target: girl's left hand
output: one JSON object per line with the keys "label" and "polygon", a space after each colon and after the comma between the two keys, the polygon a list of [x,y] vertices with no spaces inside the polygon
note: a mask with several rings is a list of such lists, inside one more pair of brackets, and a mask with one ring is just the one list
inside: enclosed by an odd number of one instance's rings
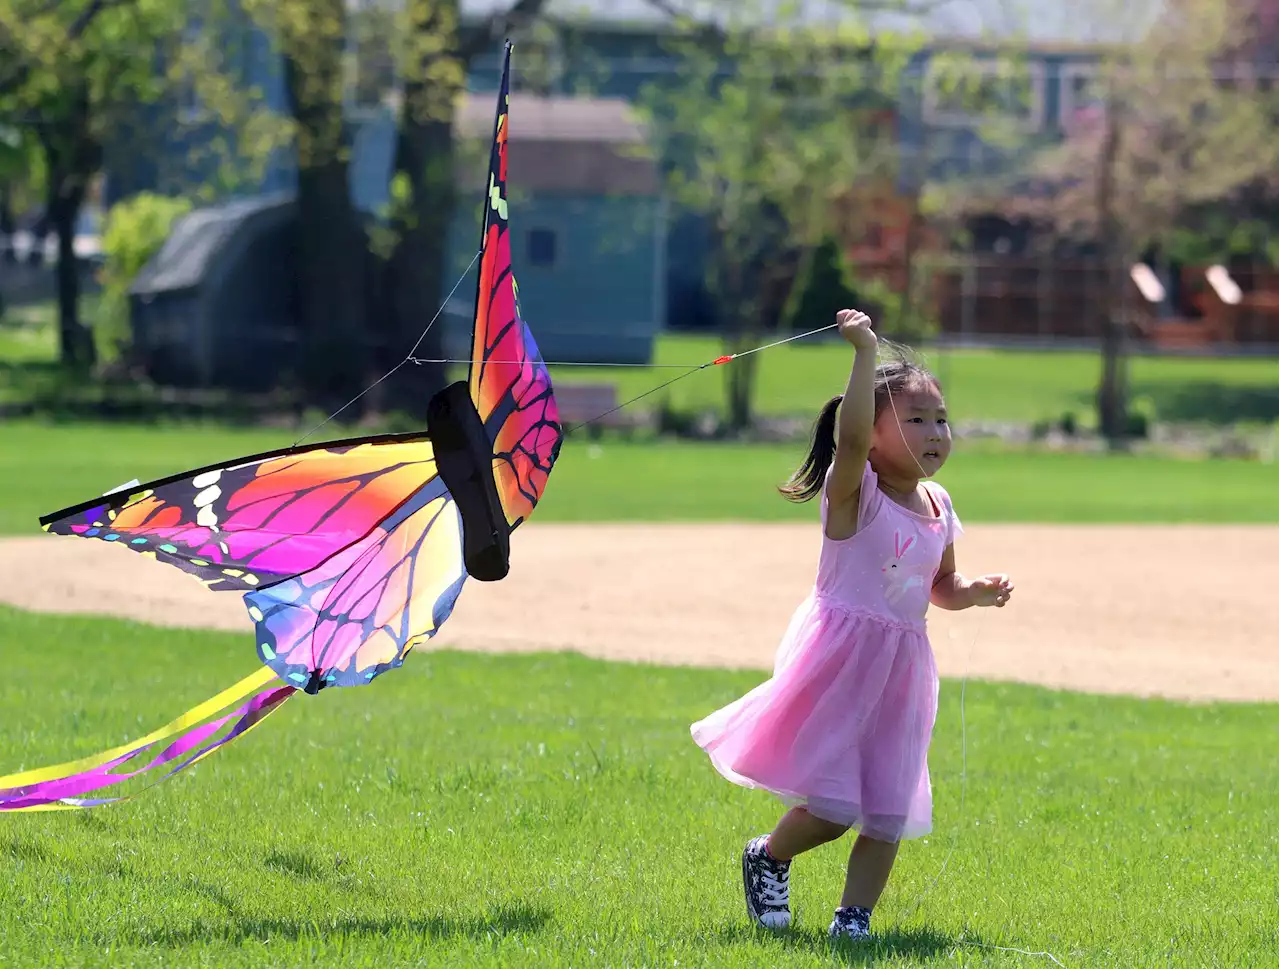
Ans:
{"label": "girl's left hand", "polygon": [[975,606],[986,607],[994,606],[1001,608],[1008,602],[1014,589],[1014,585],[1007,574],[995,574],[980,577],[972,580],[969,587],[970,595]]}

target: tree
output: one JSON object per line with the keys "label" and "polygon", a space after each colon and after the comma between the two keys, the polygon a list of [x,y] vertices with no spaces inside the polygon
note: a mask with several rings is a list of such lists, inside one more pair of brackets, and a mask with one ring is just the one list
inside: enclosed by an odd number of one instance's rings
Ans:
{"label": "tree", "polygon": [[15,213],[30,208],[36,199],[43,199],[44,191],[42,161],[37,145],[29,129],[24,125],[0,123],[0,237],[4,237],[5,245],[0,251],[0,259],[11,263],[16,261],[16,252],[12,245],[12,236],[16,229]]}
{"label": "tree", "polygon": [[[798,9],[784,8],[770,21],[726,4],[715,24],[676,19],[677,33],[672,45],[681,58],[677,76],[650,85],[645,100],[658,151],[668,163],[668,187],[678,203],[706,217],[713,235],[707,283],[721,310],[727,353],[747,349],[780,323],[797,277],[806,278],[813,255],[831,238],[846,239],[873,216],[871,195],[892,191],[900,154],[893,117],[898,101],[900,80],[919,41],[906,35],[872,35],[865,20],[852,7],[836,26],[806,24]],[[728,370],[729,425],[738,430],[750,424],[755,357],[745,357]]]}
{"label": "tree", "polygon": [[92,332],[80,321],[78,309],[79,283],[74,245],[75,228],[90,182],[101,166],[104,140],[118,111],[154,98],[161,86],[152,65],[138,55],[139,50],[153,50],[174,30],[181,7],[170,0],[95,0],[85,5],[52,4],[38,0],[0,0],[0,112],[32,132],[43,158],[46,216],[58,237],[57,285],[60,350],[63,363],[84,370],[95,362]]}
{"label": "tree", "polygon": [[[393,181],[399,188],[393,213],[394,248],[385,265],[384,288],[387,298],[387,335],[395,345],[407,351],[440,308],[447,284],[445,258],[456,205],[454,114],[472,64],[481,54],[495,52],[503,37],[532,23],[539,16],[545,0],[514,0],[478,24],[463,26],[458,0],[407,0],[404,35],[407,39],[402,62],[403,104],[398,124]],[[431,389],[444,381],[438,373],[432,382],[419,373],[402,385],[401,395],[418,411],[423,411]],[[441,331],[432,330],[424,357],[442,358]]]}
{"label": "tree", "polygon": [[[8,178],[0,191],[34,179],[44,186],[45,218],[58,236],[57,288],[61,362],[80,371],[91,367],[97,359],[93,334],[78,315],[80,286],[74,244],[76,226],[90,186],[102,167],[107,145],[120,146],[122,130],[154,130],[158,119],[144,117],[146,110],[173,96],[177,68],[202,78],[205,98],[225,121],[246,120],[245,129],[252,137],[261,112],[244,108],[255,99],[252,90],[237,90],[233,78],[209,70],[216,62],[191,57],[183,34],[189,18],[186,4],[172,0],[95,0],[79,5],[32,0],[0,0],[0,117],[23,132],[25,144],[34,143],[39,154],[38,166],[27,152],[28,171]],[[269,151],[270,146],[249,141],[248,148]]]}
{"label": "tree", "polygon": [[303,344],[302,380],[310,399],[330,410],[357,394],[368,381],[370,345],[366,337],[366,238],[349,195],[350,132],[345,114],[348,79],[343,55],[350,29],[347,0],[309,0],[265,6],[275,24],[275,38],[282,56],[288,106],[293,120],[298,173],[297,184],[299,288]]}
{"label": "tree", "polygon": [[[506,32],[538,15],[543,0],[516,0],[476,25],[462,23],[459,0],[407,0],[403,5],[353,4],[346,0],[252,0],[249,7],[258,26],[275,40],[282,55],[299,165],[298,200],[301,235],[302,326],[308,349],[305,382],[312,399],[331,405],[351,398],[367,385],[373,368],[383,373],[400,361],[440,308],[455,194],[454,115],[472,60],[493,49]],[[388,112],[395,120],[396,132],[386,224],[372,234],[353,205],[348,191],[354,106],[365,112]],[[437,368],[423,368],[379,387],[380,398],[421,417],[432,392],[443,381]],[[432,332],[417,354],[425,358],[439,358],[439,333]]]}
{"label": "tree", "polygon": [[1127,431],[1128,271],[1152,247],[1176,245],[1186,216],[1226,207],[1261,184],[1274,186],[1277,168],[1276,111],[1273,61],[1270,86],[1260,83],[1247,49],[1250,33],[1250,11],[1208,0],[1181,0],[1158,9],[1116,0],[1091,0],[1077,14],[1104,26],[1116,41],[1103,48],[1092,76],[1071,94],[1080,109],[1071,120],[1063,142],[1034,154],[1017,175],[1023,191],[1009,204],[1053,226],[1059,234],[1087,241],[1103,262],[1106,294],[1101,303],[1102,363],[1097,400],[1100,431],[1116,446],[1122,446]]}

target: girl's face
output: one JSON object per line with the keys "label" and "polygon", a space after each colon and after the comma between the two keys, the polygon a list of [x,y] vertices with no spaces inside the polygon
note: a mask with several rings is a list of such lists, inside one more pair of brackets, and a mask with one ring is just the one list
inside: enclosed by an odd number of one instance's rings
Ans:
{"label": "girl's face", "polygon": [[878,472],[889,472],[904,478],[932,477],[943,466],[951,451],[952,439],[944,400],[938,387],[931,381],[921,381],[906,392],[893,393],[890,404],[884,407],[874,424],[872,448]]}

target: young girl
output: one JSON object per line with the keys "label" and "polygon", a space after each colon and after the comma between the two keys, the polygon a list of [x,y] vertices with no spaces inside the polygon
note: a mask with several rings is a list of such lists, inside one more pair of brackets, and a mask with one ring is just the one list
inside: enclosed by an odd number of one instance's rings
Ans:
{"label": "young girl", "polygon": [[927,370],[903,360],[876,366],[877,340],[866,314],[846,309],[836,316],[840,333],[856,350],[845,395],[829,400],[817,420],[808,458],[781,492],[791,500],[806,501],[820,494],[823,535],[815,588],[795,614],[777,654],[773,676],[745,696],[692,726],[692,735],[722,775],[741,786],[769,790],[792,806],[771,833],[749,841],[741,858],[748,914],[760,925],[777,929],[790,925],[789,870],[793,857],[861,827],[849,860],[844,893],[828,930],[834,937],[866,938],[871,914],[885,886],[901,840],[926,834],[931,828],[931,796],[926,757],[936,713],[938,677],[924,622],[929,602],[946,609],[1006,605],[1014,588],[1005,574],[966,579],[957,573],[952,541],[961,528],[945,489],[927,480],[941,468],[951,451],[951,437],[939,383]]}

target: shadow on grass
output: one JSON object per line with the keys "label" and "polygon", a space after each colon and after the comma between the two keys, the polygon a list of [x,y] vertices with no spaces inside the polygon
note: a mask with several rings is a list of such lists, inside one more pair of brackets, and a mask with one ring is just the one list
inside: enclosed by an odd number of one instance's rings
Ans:
{"label": "shadow on grass", "polygon": [[275,872],[306,880],[322,880],[332,873],[332,869],[319,862],[312,854],[296,851],[272,851],[263,860],[264,866]]}
{"label": "shadow on grass", "polygon": [[270,421],[300,421],[301,404],[294,396],[283,392],[248,392],[160,387],[132,379],[105,379],[85,375],[47,361],[19,362],[0,361],[0,419],[41,418],[56,421],[125,421],[137,423],[154,423],[178,418],[254,426]]}
{"label": "shadow on grass", "polygon": [[218,891],[215,900],[228,911],[225,919],[196,919],[182,926],[141,926],[126,928],[117,936],[101,939],[102,944],[126,944],[175,948],[220,943],[235,945],[252,942],[344,939],[396,935],[410,935],[439,940],[458,938],[478,940],[541,932],[550,920],[550,911],[516,902],[500,905],[483,915],[466,917],[392,915],[384,917],[343,916],[319,919],[246,916],[238,913],[233,900]]}
{"label": "shadow on grass", "polygon": [[1241,422],[1274,422],[1280,414],[1276,385],[1249,384],[1243,385],[1201,381],[1173,384],[1134,387],[1134,395],[1150,397],[1160,421],[1206,423],[1223,426]]}
{"label": "shadow on grass", "polygon": [[727,925],[721,934],[723,941],[738,944],[769,939],[787,948],[825,956],[837,956],[852,966],[869,966],[886,959],[908,956],[922,960],[940,956],[963,944],[981,944],[981,938],[966,934],[964,941],[927,928],[890,931],[876,934],[869,940],[857,942],[831,940],[824,929],[792,929],[775,933],[741,924]]}

